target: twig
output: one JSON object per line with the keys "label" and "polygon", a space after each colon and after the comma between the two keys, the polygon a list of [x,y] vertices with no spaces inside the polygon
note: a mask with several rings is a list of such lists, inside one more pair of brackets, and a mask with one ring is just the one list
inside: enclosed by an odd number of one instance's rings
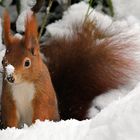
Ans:
{"label": "twig", "polygon": [[89,0],[89,5],[87,11],[85,15],[84,24],[86,22],[89,16],[93,11],[94,10],[90,11],[90,10],[92,3],[96,2],[93,0]]}
{"label": "twig", "polygon": [[39,41],[41,37],[41,36],[46,24],[48,16],[49,16],[50,11],[53,1],[54,0],[49,0],[49,4],[47,8],[46,7],[46,12],[44,18],[43,16],[43,21],[41,27],[39,35]]}
{"label": "twig", "polygon": [[108,0],[108,3],[110,10],[112,18],[114,15],[114,11],[113,7],[112,0]]}

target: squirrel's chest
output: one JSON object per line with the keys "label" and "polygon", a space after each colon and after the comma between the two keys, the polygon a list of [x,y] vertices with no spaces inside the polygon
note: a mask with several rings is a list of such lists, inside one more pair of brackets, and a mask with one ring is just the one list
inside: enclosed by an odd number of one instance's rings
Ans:
{"label": "squirrel's chest", "polygon": [[28,125],[31,125],[32,123],[33,108],[32,107],[32,101],[35,95],[35,87],[33,83],[26,83],[26,82],[21,84],[15,85],[13,85],[11,89],[12,94],[13,98],[13,99],[15,102],[16,107],[17,111],[17,116],[19,120],[20,124],[21,125],[25,123]]}

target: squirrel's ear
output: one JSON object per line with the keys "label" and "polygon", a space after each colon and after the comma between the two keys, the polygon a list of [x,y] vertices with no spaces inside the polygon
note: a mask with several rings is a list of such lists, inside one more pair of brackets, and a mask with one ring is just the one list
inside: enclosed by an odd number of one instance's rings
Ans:
{"label": "squirrel's ear", "polygon": [[39,47],[38,38],[37,23],[35,15],[31,12],[30,11],[27,15],[27,17],[25,25],[25,45],[26,49],[30,50],[33,55],[35,55],[39,53]]}
{"label": "squirrel's ear", "polygon": [[13,35],[11,34],[10,27],[10,17],[7,11],[5,9],[3,19],[3,32],[4,38],[4,42],[7,48],[8,46],[9,48],[11,41],[12,43]]}

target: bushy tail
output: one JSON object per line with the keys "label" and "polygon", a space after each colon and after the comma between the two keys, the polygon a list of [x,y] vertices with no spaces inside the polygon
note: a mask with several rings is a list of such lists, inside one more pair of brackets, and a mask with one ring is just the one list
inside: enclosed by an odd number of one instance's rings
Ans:
{"label": "bushy tail", "polygon": [[70,30],[71,34],[67,36],[59,37],[52,37],[48,42],[46,46],[42,47],[42,51],[46,57],[46,62],[48,66],[51,76],[54,87],[57,93],[61,119],[65,119],[74,118],[81,120],[86,118],[86,114],[90,106],[92,101],[95,97],[112,89],[116,89],[121,86],[125,86],[131,84],[139,79],[140,79],[140,60],[139,62],[140,54],[139,39],[140,35],[133,31],[132,30],[120,33],[114,34],[107,34],[96,27],[96,23],[89,21],[84,24],[80,24],[76,25]]}

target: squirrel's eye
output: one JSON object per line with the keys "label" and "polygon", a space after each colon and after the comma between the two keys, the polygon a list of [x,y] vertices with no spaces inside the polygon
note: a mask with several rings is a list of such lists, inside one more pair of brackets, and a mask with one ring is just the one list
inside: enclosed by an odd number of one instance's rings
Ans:
{"label": "squirrel's eye", "polygon": [[24,66],[25,68],[29,68],[31,65],[31,60],[29,58],[25,58],[24,62]]}

